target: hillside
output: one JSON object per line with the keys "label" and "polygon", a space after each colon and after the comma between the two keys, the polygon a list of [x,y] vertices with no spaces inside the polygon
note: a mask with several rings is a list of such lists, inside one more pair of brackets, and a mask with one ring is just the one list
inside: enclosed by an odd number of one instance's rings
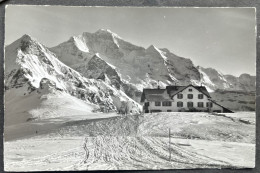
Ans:
{"label": "hillside", "polygon": [[237,91],[231,91],[219,90],[214,91],[216,92],[211,93],[212,99],[218,102],[219,104],[224,105],[228,108],[235,111],[255,111],[255,106],[256,108],[255,101],[256,93],[252,91],[253,92]]}

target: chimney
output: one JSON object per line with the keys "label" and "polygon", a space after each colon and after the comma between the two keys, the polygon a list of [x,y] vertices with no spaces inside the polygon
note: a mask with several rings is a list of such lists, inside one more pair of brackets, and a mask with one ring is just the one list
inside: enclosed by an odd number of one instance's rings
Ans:
{"label": "chimney", "polygon": [[157,83],[158,87],[159,90],[160,88],[159,83],[159,79],[158,81],[158,85]]}

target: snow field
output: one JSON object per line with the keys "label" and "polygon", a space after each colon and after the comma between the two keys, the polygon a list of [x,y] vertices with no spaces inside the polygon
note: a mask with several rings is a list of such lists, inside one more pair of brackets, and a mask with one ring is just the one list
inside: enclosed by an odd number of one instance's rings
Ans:
{"label": "snow field", "polygon": [[[231,138],[225,138],[218,133],[224,134],[239,131],[238,127],[230,130],[225,126],[233,126],[238,124],[240,129],[250,134],[254,134],[254,125],[242,123],[238,121],[234,121],[227,117],[212,115],[205,113],[155,113],[136,116],[114,117],[109,119],[73,121],[67,122],[57,129],[49,133],[34,136],[20,140],[5,142],[5,170],[14,171],[22,171],[63,170],[122,170],[137,169],[141,170],[148,169],[181,169],[204,168],[254,168],[255,159],[255,151],[254,136],[241,136],[241,139]],[[197,136],[203,136],[208,132],[215,138],[190,136],[186,135],[196,130]],[[170,150],[169,147],[168,128],[171,128],[171,137]],[[208,129],[203,129],[207,123],[211,128],[213,132]],[[190,127],[190,131],[185,131],[186,127]],[[169,159],[169,149],[171,153],[171,159]],[[224,123],[223,127],[217,124]],[[85,145],[89,154],[86,154]],[[238,117],[241,116],[238,112]]]}
{"label": "snow field", "polygon": [[[62,138],[58,137],[51,139],[46,138],[22,140],[23,141],[7,142],[5,145],[6,149],[4,153],[8,156],[5,159],[5,171],[39,171],[43,170],[47,171],[54,170],[127,170],[163,169],[180,169],[203,168],[221,168],[234,167],[238,168],[249,167],[254,167],[254,144],[243,144],[228,142],[215,142],[199,140],[173,139],[171,143],[171,160],[169,160],[169,151],[168,138],[156,137],[104,136],[97,136],[93,137],[87,137],[88,141],[86,144],[89,154],[87,158],[83,146],[84,138]],[[241,150],[245,151],[241,158]]]}

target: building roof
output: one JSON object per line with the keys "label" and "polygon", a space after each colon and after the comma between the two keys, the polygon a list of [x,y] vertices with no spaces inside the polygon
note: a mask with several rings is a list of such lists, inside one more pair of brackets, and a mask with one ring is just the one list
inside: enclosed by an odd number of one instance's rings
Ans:
{"label": "building roof", "polygon": [[161,95],[147,95],[146,97],[147,101],[170,101],[171,99],[170,98],[166,98]]}
{"label": "building roof", "polygon": [[234,112],[227,108],[221,105],[215,101],[214,100],[210,100],[210,101],[223,108],[223,113],[234,113]]}
{"label": "building roof", "polygon": [[182,91],[186,88],[188,87],[186,86],[166,86],[167,93],[171,96],[169,97],[172,97]]}
{"label": "building roof", "polygon": [[[160,101],[165,100],[165,101],[169,100],[175,95],[182,91],[188,87],[192,86],[192,87],[196,89],[210,98],[210,96],[206,88],[207,87],[202,86],[198,86],[189,85],[185,86],[166,86],[166,89],[157,89],[159,88],[153,89],[143,89],[143,92],[141,98],[141,102],[144,102],[145,98],[146,99],[149,101]],[[162,95],[166,90],[170,97],[171,98],[164,98]]]}
{"label": "building roof", "polygon": [[144,102],[145,99],[153,99],[148,101],[155,101],[157,100],[153,100],[157,97],[157,99],[161,99],[165,100],[165,98],[161,95],[167,90],[165,89],[143,89],[143,92],[141,98],[141,102]]}
{"label": "building roof", "polygon": [[143,93],[144,92],[147,94],[163,94],[164,93],[166,89],[159,89],[155,88],[157,89],[143,89]]}
{"label": "building roof", "polygon": [[196,89],[207,96],[210,97],[210,95],[207,90],[205,86],[200,86],[189,85],[185,86],[166,86],[167,93],[172,97],[185,89],[191,86],[192,87]]}

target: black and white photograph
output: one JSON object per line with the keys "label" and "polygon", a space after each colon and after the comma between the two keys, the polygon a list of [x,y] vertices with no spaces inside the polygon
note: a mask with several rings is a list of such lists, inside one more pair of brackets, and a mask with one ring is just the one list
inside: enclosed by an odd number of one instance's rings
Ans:
{"label": "black and white photograph", "polygon": [[17,172],[26,171],[64,171],[131,170],[209,169],[242,169],[255,167],[256,143],[256,113],[256,9],[252,7],[195,7],[116,7],[33,5],[7,5],[5,10],[4,93],[4,170]]}

